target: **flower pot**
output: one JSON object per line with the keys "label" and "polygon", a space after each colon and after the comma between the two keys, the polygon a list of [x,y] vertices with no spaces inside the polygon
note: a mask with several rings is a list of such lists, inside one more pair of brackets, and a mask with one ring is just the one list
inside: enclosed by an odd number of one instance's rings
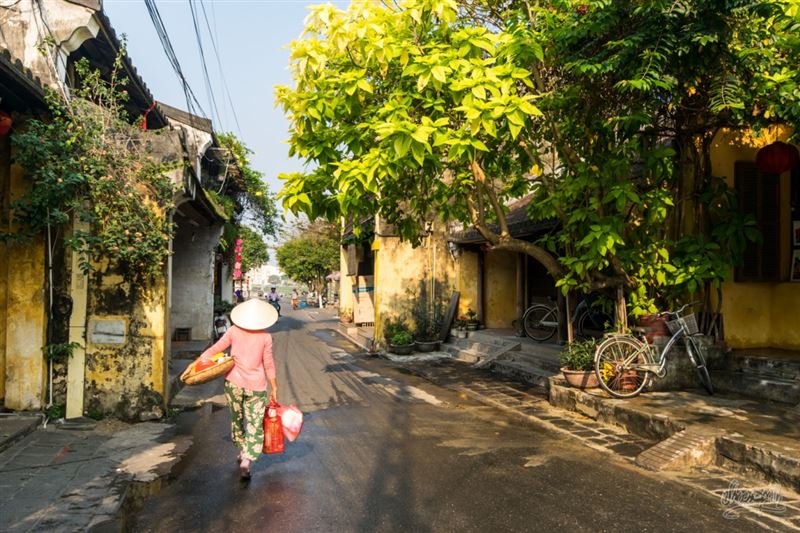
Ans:
{"label": "flower pot", "polygon": [[670,335],[667,325],[667,318],[656,315],[643,315],[639,320],[639,324],[645,331],[645,337],[648,343],[653,344],[657,337],[669,337]]}
{"label": "flower pot", "polygon": [[627,391],[635,390],[638,386],[640,382],[639,375],[637,371],[633,370],[629,370],[622,373],[620,377],[620,386],[622,390]]}
{"label": "flower pot", "polygon": [[397,355],[407,355],[411,354],[414,350],[415,344],[411,342],[410,344],[400,345],[389,344],[389,351]]}
{"label": "flower pot", "polygon": [[462,339],[467,338],[467,333],[466,329],[461,329],[457,330],[457,334],[456,337]]}
{"label": "flower pot", "polygon": [[437,349],[439,345],[439,341],[416,341],[416,347],[417,351],[422,352],[431,352]]}
{"label": "flower pot", "polygon": [[574,387],[582,389],[591,388],[595,388],[599,386],[599,383],[595,371],[582,371],[570,370],[562,367],[560,370],[569,384]]}

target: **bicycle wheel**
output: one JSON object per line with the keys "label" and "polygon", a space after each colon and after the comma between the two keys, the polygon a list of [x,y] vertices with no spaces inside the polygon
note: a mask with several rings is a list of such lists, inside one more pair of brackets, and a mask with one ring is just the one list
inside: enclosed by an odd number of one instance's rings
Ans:
{"label": "bicycle wheel", "polygon": [[640,367],[650,364],[651,358],[648,346],[632,337],[624,336],[615,336],[607,339],[598,346],[595,356],[595,371],[601,388],[614,397],[621,398],[630,398],[638,395],[649,381],[649,372]]}
{"label": "bicycle wheel", "polygon": [[526,335],[535,340],[541,342],[545,341],[552,337],[556,331],[558,323],[558,318],[556,313],[556,309],[545,305],[534,305],[527,310],[523,317],[523,325]]}
{"label": "bicycle wheel", "polygon": [[594,312],[591,310],[586,310],[578,319],[576,332],[575,334],[578,339],[601,338],[604,334],[608,324],[614,322],[608,316],[601,312]]}
{"label": "bicycle wheel", "polygon": [[688,355],[691,361],[695,366],[699,379],[701,383],[709,395],[713,395],[714,391],[710,376],[707,367],[705,360],[700,349],[693,338],[689,336],[685,336],[684,339]]}

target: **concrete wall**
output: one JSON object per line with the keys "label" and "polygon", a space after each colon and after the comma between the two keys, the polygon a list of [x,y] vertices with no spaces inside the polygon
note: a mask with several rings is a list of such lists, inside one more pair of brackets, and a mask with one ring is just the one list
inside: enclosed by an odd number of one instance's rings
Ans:
{"label": "concrete wall", "polygon": [[207,340],[212,338],[213,306],[213,296],[214,254],[222,229],[221,225],[215,225],[210,227],[194,226],[185,221],[179,224],[173,243],[172,274],[172,295],[170,313],[170,335],[177,328],[192,328],[192,340]]}
{"label": "concrete wall", "polygon": [[88,323],[86,354],[84,411],[91,414],[98,413],[112,414],[127,419],[144,419],[160,417],[163,413],[166,384],[165,324],[166,316],[166,283],[163,279],[146,288],[133,287],[114,271],[101,268],[90,276]]}
{"label": "concrete wall", "polygon": [[458,258],[456,269],[457,289],[460,293],[459,306],[456,317],[464,316],[469,308],[477,312],[478,308],[479,259],[479,254],[476,252],[463,251]]}
{"label": "concrete wall", "polygon": [[345,312],[349,312],[351,317],[355,306],[354,303],[354,296],[352,291],[355,280],[355,276],[348,276],[347,263],[347,249],[344,247],[340,247],[340,270],[341,274],[340,279],[340,289],[339,310],[340,314]]}
{"label": "concrete wall", "polygon": [[[22,243],[10,243],[2,245],[0,259],[0,329],[3,339],[0,343],[4,348],[0,373],[3,382],[2,389],[5,407],[16,410],[40,410],[45,404],[46,365],[42,351],[45,341],[45,297],[44,292],[45,270],[45,248],[42,238],[36,238],[31,241]],[[3,185],[3,226],[8,228],[8,204],[22,195],[26,189],[21,167],[9,165],[8,150],[3,150],[0,155],[0,181]]]}
{"label": "concrete wall", "polygon": [[[92,9],[62,0],[44,0],[40,2],[24,1],[16,3],[12,8],[0,10],[0,46],[7,49],[49,87],[58,88],[65,78],[67,57],[87,40],[96,36],[100,27]],[[52,38],[54,46],[47,46],[45,55],[39,52],[39,46]]]}
{"label": "concrete wall", "polygon": [[[456,275],[455,262],[448,251],[443,228],[435,227],[432,235],[424,239],[420,247],[414,248],[407,242],[401,242],[398,237],[376,237],[373,247],[376,251],[375,290],[376,325],[375,338],[379,341],[383,341],[383,325],[386,319],[403,316],[411,320],[411,311],[419,297],[423,294],[429,297],[427,302],[433,302],[446,309],[452,294],[456,287]],[[377,234],[381,234],[379,222]]]}
{"label": "concrete wall", "polygon": [[[781,234],[787,237],[781,241],[781,277],[785,282],[738,283],[730,281],[723,284],[723,300],[722,311],[726,344],[733,348],[770,347],[789,349],[800,349],[800,329],[797,318],[800,307],[800,283],[788,282],[791,257],[791,214],[789,210],[790,177],[788,172],[780,176],[781,214]],[[712,147],[712,168],[715,175],[724,176],[730,186],[734,186],[734,166],[737,161],[754,161],[758,150],[776,140],[786,141],[790,133],[788,129],[774,129],[759,139],[747,132],[737,131],[721,131],[714,140]]]}
{"label": "concrete wall", "polygon": [[505,251],[491,251],[485,254],[485,284],[484,288],[485,326],[489,328],[512,328],[512,323],[516,318],[516,287],[517,253]]}

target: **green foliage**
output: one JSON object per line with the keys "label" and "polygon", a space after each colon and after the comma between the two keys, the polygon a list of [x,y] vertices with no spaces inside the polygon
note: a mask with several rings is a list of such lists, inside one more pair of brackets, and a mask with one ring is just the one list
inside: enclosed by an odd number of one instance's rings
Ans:
{"label": "green foliage", "polygon": [[[294,85],[276,87],[277,100],[291,121],[290,153],[306,161],[309,171],[281,176],[286,183],[279,196],[287,210],[335,220],[342,216],[351,221],[379,214],[407,240],[419,244],[425,223],[434,216],[476,225],[493,249],[522,251],[541,261],[565,293],[625,289],[635,315],[654,310],[656,301],[721,283],[743,249],[744,238],[754,238],[752,221],[738,214],[728,189],[709,169],[711,138],[721,127],[761,129],[777,122],[800,126],[798,2],[757,0],[656,2],[594,0],[578,10],[572,1],[471,3],[463,11],[454,0],[405,0],[396,4],[356,3],[344,11],[329,4],[312,8],[303,36],[291,45],[291,67]],[[504,225],[507,200],[532,194],[528,215],[532,221],[558,221],[557,227],[534,244],[511,238]],[[687,232],[686,220],[696,221]]]}
{"label": "green foliage", "polygon": [[238,229],[238,236],[243,240],[242,247],[242,271],[246,272],[259,267],[269,261],[269,254],[267,250],[267,245],[261,235],[246,226],[240,226]]}
{"label": "green foliage", "polygon": [[394,317],[386,320],[383,325],[383,330],[384,338],[388,343],[397,344],[392,342],[392,340],[397,334],[405,332],[410,334],[410,330],[405,319],[401,317]]}
{"label": "green foliage", "polygon": [[286,241],[277,249],[276,254],[279,267],[292,279],[302,283],[319,287],[324,286],[324,277],[331,272],[338,269],[340,257],[339,245],[338,240],[325,235],[313,234],[308,234]]}
{"label": "green foliage", "polygon": [[72,355],[76,348],[80,348],[80,344],[76,342],[71,342],[69,343],[58,343],[50,344],[42,348],[43,353],[46,360],[61,363],[66,362]]}
{"label": "green foliage", "polygon": [[270,192],[262,173],[252,168],[250,161],[250,156],[253,152],[249,149],[232,133],[217,134],[217,139],[220,145],[229,150],[237,164],[240,171],[244,189],[242,193],[233,195],[240,208],[234,210],[230,204],[226,205],[226,213],[235,214],[237,224],[246,221],[264,235],[275,236],[277,229],[277,212],[274,195]]}
{"label": "green foliage", "polygon": [[66,417],[66,403],[54,403],[44,411],[46,416],[49,420],[57,420]]}
{"label": "green foliage", "polygon": [[594,367],[594,357],[598,342],[596,339],[586,339],[588,340],[575,341],[570,344],[567,349],[561,351],[560,356],[561,365],[568,370],[583,371],[591,371]]}
{"label": "green foliage", "polygon": [[414,341],[412,334],[406,330],[398,331],[392,336],[390,340],[390,344],[397,346],[406,345],[410,344]]}
{"label": "green foliage", "polygon": [[13,221],[17,230],[4,238],[24,239],[64,225],[73,217],[87,224],[88,229],[74,231],[66,243],[79,254],[81,270],[89,272],[99,260],[107,260],[120,269],[126,279],[140,285],[162,276],[173,232],[168,213],[172,206],[173,187],[166,174],[172,167],[151,158],[150,144],[153,133],[143,132],[128,122],[124,106],[129,96],[121,88],[127,81],[119,76],[123,65],[119,55],[107,81],[83,59],[74,66],[82,84],[68,104],[52,93],[48,97],[51,121],[30,120],[24,132],[15,132],[12,138],[15,162],[24,167],[31,186],[23,197],[13,203]]}

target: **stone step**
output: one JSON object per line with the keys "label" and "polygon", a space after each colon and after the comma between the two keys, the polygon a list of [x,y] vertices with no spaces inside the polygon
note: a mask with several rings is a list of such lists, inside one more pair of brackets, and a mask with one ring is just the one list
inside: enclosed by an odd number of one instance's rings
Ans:
{"label": "stone step", "polygon": [[491,366],[492,372],[514,379],[533,386],[545,391],[549,390],[549,378],[555,375],[558,371],[553,371],[521,362],[503,359],[492,361]]}
{"label": "stone step", "polygon": [[502,348],[515,343],[515,341],[505,339],[478,331],[469,332],[469,337],[466,339],[459,339],[459,340],[478,343],[498,348]]}
{"label": "stone step", "polygon": [[760,374],[738,371],[711,370],[710,375],[714,389],[723,392],[734,392],[749,397],[775,401],[784,403],[795,404],[800,403],[800,379],[789,379],[767,374]]}
{"label": "stone step", "polygon": [[746,353],[731,352],[725,355],[725,357],[716,361],[712,368],[716,370],[735,371],[755,375],[764,375],[770,377],[774,377],[791,380],[800,380],[800,359],[774,358],[764,356],[750,355]]}
{"label": "stone step", "polygon": [[454,359],[469,363],[475,363],[482,360],[485,356],[485,353],[479,351],[461,347],[450,343],[443,343],[440,348],[441,350],[452,355]]}
{"label": "stone step", "polygon": [[534,368],[545,370],[554,373],[559,372],[561,367],[559,359],[557,355],[525,352],[507,352],[501,359],[529,365]]}
{"label": "stone step", "polygon": [[658,443],[637,456],[636,463],[640,466],[654,471],[671,470],[687,470],[693,467],[703,467],[712,464],[716,455],[715,447],[716,439],[722,435],[723,431],[715,431],[702,426],[693,426],[679,432]]}

